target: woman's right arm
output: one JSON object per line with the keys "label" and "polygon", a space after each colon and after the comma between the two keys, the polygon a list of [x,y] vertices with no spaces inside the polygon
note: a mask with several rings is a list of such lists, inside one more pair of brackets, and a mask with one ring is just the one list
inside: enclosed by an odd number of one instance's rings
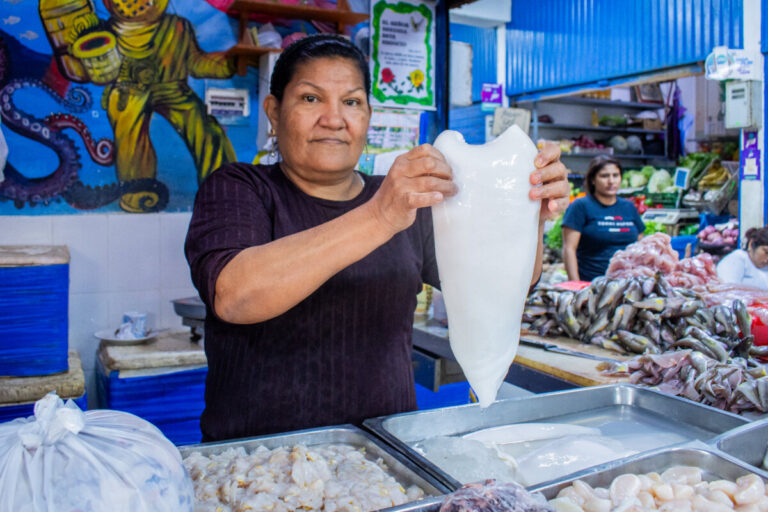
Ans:
{"label": "woman's right arm", "polygon": [[417,209],[434,205],[456,192],[450,168],[440,153],[431,146],[422,145],[398,157],[374,197],[363,205],[333,220],[310,229],[263,244],[243,249],[223,267],[215,283],[213,306],[217,317],[230,323],[247,324],[269,320],[285,312],[306,298],[331,277],[346,267],[360,260],[414,222]]}
{"label": "woman's right arm", "polygon": [[576,252],[580,239],[581,233],[571,228],[563,226],[562,228],[563,238],[563,258],[566,270],[569,280],[579,280],[578,261],[577,262]]}

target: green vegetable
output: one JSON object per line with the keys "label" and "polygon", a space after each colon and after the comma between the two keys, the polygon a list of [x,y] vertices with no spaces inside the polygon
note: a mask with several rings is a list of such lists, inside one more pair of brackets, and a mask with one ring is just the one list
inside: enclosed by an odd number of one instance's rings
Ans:
{"label": "green vegetable", "polygon": [[563,244],[562,231],[562,226],[563,214],[555,220],[554,224],[551,229],[547,232],[546,237],[546,242],[549,247],[553,250],[560,250]]}
{"label": "green vegetable", "polygon": [[630,187],[634,188],[643,187],[649,182],[648,178],[640,172],[631,172],[629,179]]}
{"label": "green vegetable", "polygon": [[647,189],[649,193],[658,193],[663,192],[667,189],[674,186],[673,178],[667,170],[661,169],[653,174],[649,180],[648,183]]}
{"label": "green vegetable", "polygon": [[692,224],[680,229],[680,235],[693,235],[697,234],[699,230],[699,226],[695,224]]}
{"label": "green vegetable", "polygon": [[666,230],[664,224],[652,221],[645,222],[646,227],[643,235],[649,235],[660,232],[665,232]]}
{"label": "green vegetable", "polygon": [[652,166],[646,165],[639,171],[642,174],[649,180],[654,173],[656,169]]}

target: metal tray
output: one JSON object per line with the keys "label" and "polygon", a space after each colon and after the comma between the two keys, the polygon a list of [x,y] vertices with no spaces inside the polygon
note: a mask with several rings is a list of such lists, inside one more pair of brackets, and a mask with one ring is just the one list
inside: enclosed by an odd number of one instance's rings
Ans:
{"label": "metal tray", "polygon": [[193,451],[197,451],[206,456],[218,454],[230,448],[242,447],[249,451],[261,446],[271,449],[299,444],[310,446],[326,444],[345,444],[360,448],[364,448],[369,459],[374,460],[381,458],[387,466],[389,474],[405,487],[416,485],[430,496],[442,495],[451,490],[423,471],[405,457],[390,448],[370,434],[352,425],[340,425],[299,431],[219,442],[182,446],[178,448],[184,459]]}
{"label": "metal tray", "polygon": [[656,472],[660,473],[671,467],[680,465],[695,466],[703,469],[703,479],[708,480],[725,479],[733,481],[740,477],[753,472],[768,482],[766,474],[756,471],[755,468],[716,450],[692,445],[656,450],[591,468],[566,477],[529,488],[530,492],[539,492],[549,499],[553,499],[560,490],[570,485],[576,480],[581,480],[594,487],[608,487],[614,478],[626,473],[632,473],[641,474],[651,472]]}
{"label": "metal tray", "polygon": [[759,471],[765,471],[762,467],[763,460],[768,444],[768,419],[753,422],[720,435],[715,438],[711,442],[718,450],[752,466]]}
{"label": "metal tray", "polygon": [[[660,473],[673,466],[682,465],[696,466],[702,469],[705,480],[725,479],[734,480],[749,473],[755,473],[768,482],[767,475],[744,463],[697,442],[673,448],[659,449],[598,466],[552,481],[529,487],[528,491],[540,493],[549,500],[555,498],[560,490],[570,485],[576,480],[581,480],[595,487],[607,487],[615,477],[627,473],[646,473],[654,471]],[[446,496],[430,498],[385,509],[381,512],[437,512]]]}
{"label": "metal tray", "polygon": [[197,296],[196,296],[172,300],[175,313],[180,316],[200,320],[205,320],[206,313],[205,306],[201,299]]}
{"label": "metal tray", "polygon": [[537,395],[530,397],[497,401],[485,410],[476,405],[469,405],[399,414],[365,420],[364,425],[453,491],[466,482],[460,482],[412,448],[410,444],[437,436],[455,436],[485,428],[520,423],[541,421],[578,424],[584,426],[599,427],[609,423],[653,429],[679,435],[681,442],[695,440],[706,441],[722,433],[745,424],[748,420],[737,415],[645,388],[628,384],[613,384]]}

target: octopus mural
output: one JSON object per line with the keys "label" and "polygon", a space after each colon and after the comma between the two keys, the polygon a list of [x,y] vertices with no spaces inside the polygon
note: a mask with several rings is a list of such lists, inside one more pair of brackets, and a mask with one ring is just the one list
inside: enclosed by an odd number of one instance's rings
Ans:
{"label": "octopus mural", "polygon": [[[227,135],[215,118],[207,114],[204,103],[189,85],[188,77],[222,79],[234,75],[234,63],[221,52],[204,52],[198,44],[192,23],[184,17],[166,12],[168,0],[102,0],[109,17],[100,20],[92,0],[41,0],[37,6],[39,19],[53,55],[33,51],[18,40],[37,33],[30,30],[15,38],[0,28],[0,113],[3,130],[9,130],[31,142],[40,144],[53,151],[58,159],[58,167],[31,175],[13,166],[10,156],[0,183],[0,201],[10,201],[19,209],[29,206],[44,206],[63,201],[78,210],[92,210],[116,202],[123,211],[135,213],[154,212],[165,209],[169,199],[169,187],[157,177],[158,158],[150,132],[150,122],[155,113],[161,115],[180,137],[192,158],[198,182],[220,165],[236,159],[235,150]],[[53,99],[62,110],[43,115],[16,100],[18,94],[30,92]],[[105,113],[113,136],[95,139],[89,130],[86,112],[96,116],[100,110]],[[114,166],[115,180],[94,184],[83,176],[85,158],[89,170],[96,166]],[[0,27],[17,23],[20,17],[8,16]],[[94,97],[103,85],[101,98]]]}

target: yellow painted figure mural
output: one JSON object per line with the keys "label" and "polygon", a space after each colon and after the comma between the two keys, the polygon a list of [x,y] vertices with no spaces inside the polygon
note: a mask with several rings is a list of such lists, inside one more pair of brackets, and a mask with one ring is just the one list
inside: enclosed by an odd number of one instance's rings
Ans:
{"label": "yellow painted figure mural", "polygon": [[[151,115],[156,112],[168,120],[185,142],[194,160],[199,181],[223,163],[236,160],[235,152],[223,129],[213,117],[207,114],[204,103],[190,88],[187,81],[189,76],[200,78],[228,78],[234,75],[234,62],[222,52],[203,52],[198,45],[192,25],[185,18],[165,13],[169,0],[103,0],[111,18],[101,22],[91,10],[75,18],[68,33],[69,55],[81,63],[89,81],[105,85],[102,103],[114,133],[116,174],[120,182],[156,177],[157,159],[149,134]],[[125,192],[118,202],[124,211],[139,213],[150,210],[159,199],[153,191]]]}

